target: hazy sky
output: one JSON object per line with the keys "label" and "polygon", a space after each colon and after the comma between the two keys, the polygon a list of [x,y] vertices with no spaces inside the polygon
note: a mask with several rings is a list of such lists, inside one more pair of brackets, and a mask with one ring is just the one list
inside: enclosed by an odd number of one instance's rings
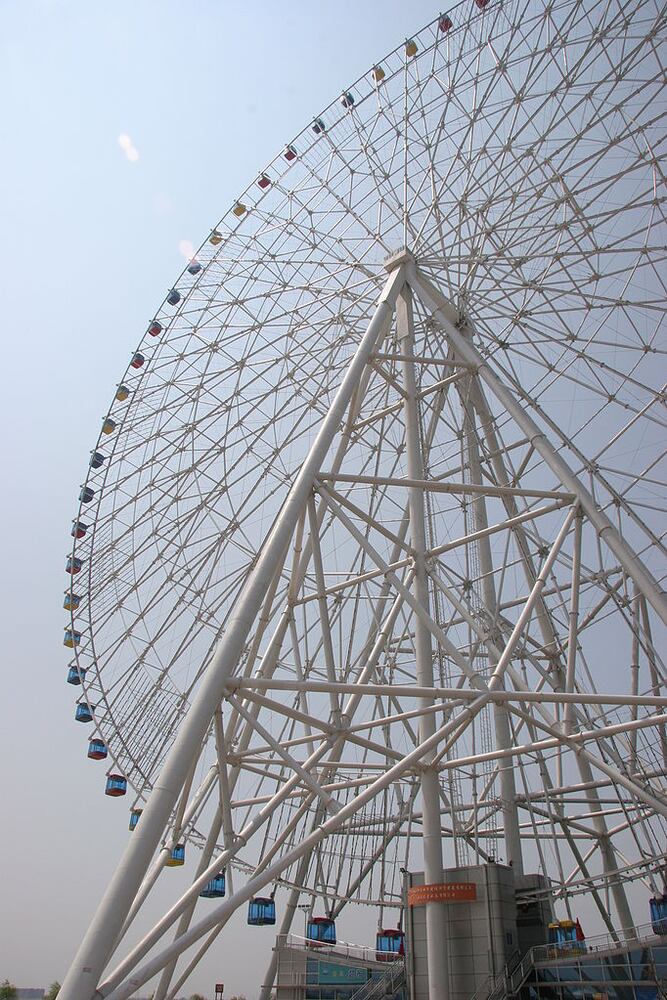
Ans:
{"label": "hazy sky", "polygon": [[[4,678],[0,728],[0,764],[4,794],[0,880],[0,974],[21,986],[41,986],[62,977],[128,836],[126,803],[103,795],[105,766],[85,759],[87,728],[73,721],[75,690],[64,682],[68,651],[61,644],[65,617],[62,606],[70,523],[102,415],[146,323],[183,266],[182,244],[198,245],[233,200],[280,148],[331,100],[389,50],[439,13],[425,0],[371,0],[330,3],[206,0],[116,0],[112,3],[0,0],[0,91],[2,98],[0,241],[4,377],[2,381],[4,565],[3,594]],[[269,928],[247,935],[242,914],[231,930],[231,943],[218,947],[185,991],[209,994],[216,979],[251,998],[274,936]]]}

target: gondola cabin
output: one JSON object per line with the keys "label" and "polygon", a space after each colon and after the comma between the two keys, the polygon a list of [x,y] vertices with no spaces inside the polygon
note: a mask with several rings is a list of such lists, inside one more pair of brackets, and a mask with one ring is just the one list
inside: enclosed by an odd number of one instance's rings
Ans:
{"label": "gondola cabin", "polygon": [[128,387],[122,384],[118,386],[115,396],[116,400],[121,401],[125,401],[129,396],[130,392]]}
{"label": "gondola cabin", "polygon": [[73,523],[71,531],[71,536],[77,539],[80,539],[84,537],[88,529],[88,525],[76,519]]}
{"label": "gondola cabin", "polygon": [[80,632],[70,629],[65,629],[63,641],[63,645],[69,648],[73,648],[79,645],[81,641],[82,635]]}
{"label": "gondola cabin", "polygon": [[135,369],[140,369],[144,365],[145,361],[145,356],[138,352],[133,355],[130,365]]}
{"label": "gondola cabin", "polygon": [[316,118],[313,123],[312,127],[312,131],[317,135],[324,133],[326,130],[325,124],[321,118]]}
{"label": "gondola cabin", "polygon": [[68,670],[67,679],[67,683],[74,685],[80,685],[84,679],[87,671],[83,668],[78,668],[75,666],[70,666]]}
{"label": "gondola cabin", "polygon": [[254,897],[249,903],[247,922],[249,925],[258,926],[275,925],[276,921],[276,913],[275,902],[272,898]]}
{"label": "gondola cabin", "polygon": [[385,77],[385,71],[380,65],[376,65],[371,72],[372,77],[375,83],[380,83]]}
{"label": "gondola cabin", "polygon": [[412,39],[408,39],[405,44],[405,52],[406,56],[410,58],[414,57],[417,53],[418,49],[416,42]]}
{"label": "gondola cabin", "polygon": [[99,738],[95,737],[89,741],[87,754],[88,758],[95,760],[105,759],[107,756],[107,748],[105,742]]}
{"label": "gondola cabin", "polygon": [[207,882],[199,895],[205,898],[221,898],[225,896],[225,871],[221,871],[214,877]]}
{"label": "gondola cabin", "polygon": [[453,23],[450,17],[445,15],[440,18],[439,23],[439,27],[440,31],[444,33],[448,33],[452,29]]}
{"label": "gondola cabin", "polygon": [[68,557],[66,564],[66,572],[72,576],[78,574],[81,570],[83,563],[81,559],[77,557]]}
{"label": "gondola cabin", "polygon": [[553,922],[548,925],[548,939],[551,955],[556,956],[574,954],[586,951],[585,936],[578,919],[576,921],[568,920]]}
{"label": "gondola cabin", "polygon": [[99,452],[95,451],[91,454],[90,463],[90,468],[97,469],[101,468],[105,460],[105,456]]}
{"label": "gondola cabin", "polygon": [[175,306],[180,302],[181,298],[181,294],[176,288],[172,288],[168,293],[167,298],[167,302],[171,305]]}
{"label": "gondola cabin", "polygon": [[405,935],[402,930],[389,928],[380,930],[376,936],[376,960],[379,962],[392,962],[405,955]]}
{"label": "gondola cabin", "polygon": [[102,428],[102,432],[107,435],[112,434],[116,427],[116,424],[114,420],[110,418],[106,418],[103,423]]}
{"label": "gondola cabin", "polygon": [[485,9],[488,6],[489,0],[475,0],[476,6],[481,10]]}
{"label": "gondola cabin", "polygon": [[235,216],[239,218],[242,217],[246,213],[247,209],[246,205],[238,201],[233,207],[232,211]]}
{"label": "gondola cabin", "polygon": [[166,864],[167,867],[179,867],[184,865],[185,861],[185,844],[177,844],[172,850]]}
{"label": "gondola cabin", "polygon": [[95,491],[90,487],[85,486],[80,490],[79,498],[82,503],[86,503],[91,502],[95,495]]}
{"label": "gondola cabin", "polygon": [[194,260],[190,262],[187,268],[188,273],[192,275],[196,275],[202,270],[202,266],[200,262]]}
{"label": "gondola cabin", "polygon": [[84,723],[88,723],[92,721],[95,708],[95,704],[89,704],[86,702],[80,702],[76,704],[75,715],[75,720]]}
{"label": "gondola cabin", "polygon": [[351,92],[344,92],[339,100],[345,109],[349,109],[353,107],[355,101],[354,97]]}
{"label": "gondola cabin", "polygon": [[222,242],[223,238],[222,234],[217,230],[213,230],[209,239],[209,243],[214,246],[218,245]]}
{"label": "gondola cabin", "polygon": [[653,931],[656,935],[667,936],[667,892],[661,896],[650,899],[650,909],[651,923]]}
{"label": "gondola cabin", "polygon": [[265,190],[270,186],[271,182],[270,178],[266,175],[262,174],[257,182],[258,186],[262,189]]}
{"label": "gondola cabin", "polygon": [[325,917],[315,917],[308,921],[306,937],[311,946],[336,945],[336,934],[335,923],[333,919]]}
{"label": "gondola cabin", "polygon": [[287,145],[283,152],[284,159],[290,162],[297,158],[297,152],[296,148],[292,145]]}
{"label": "gondola cabin", "polygon": [[65,592],[63,607],[66,610],[71,611],[75,610],[80,606],[81,596],[71,592]]}
{"label": "gondola cabin", "polygon": [[162,325],[159,321],[155,320],[150,323],[148,328],[148,332],[150,336],[156,337],[161,333],[163,329]]}
{"label": "gondola cabin", "polygon": [[139,808],[133,808],[130,813],[129,826],[129,831],[132,832],[136,827],[138,823],[143,810]]}
{"label": "gondola cabin", "polygon": [[106,783],[105,794],[112,797],[117,797],[125,795],[127,791],[127,779],[121,775],[117,774],[108,774]]}

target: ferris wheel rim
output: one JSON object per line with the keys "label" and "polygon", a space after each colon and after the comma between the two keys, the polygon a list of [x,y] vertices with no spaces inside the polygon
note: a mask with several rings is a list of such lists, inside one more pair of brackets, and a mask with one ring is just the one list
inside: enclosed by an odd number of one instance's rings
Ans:
{"label": "ferris wheel rim", "polygon": [[[239,221],[236,225],[234,231],[230,233],[228,237],[221,245],[221,249],[216,251],[216,257],[222,253],[222,248],[227,247],[228,243],[234,239],[236,235],[241,229],[243,225],[243,221]],[[188,302],[193,290],[196,286],[196,282],[193,282],[187,293],[182,300],[182,304],[175,317],[179,317],[183,315],[183,311]],[[348,113],[351,109],[346,109],[345,113],[340,116],[340,122],[336,122],[332,127],[327,129],[325,134],[330,134],[332,130],[338,123],[347,121],[350,116]],[[260,176],[268,176],[267,171],[274,169],[275,162],[280,162],[280,153],[265,169]],[[428,30],[432,30],[435,24],[436,38],[437,36],[437,30],[438,19],[437,19],[429,25],[414,37],[419,38],[422,34]],[[105,474],[105,478],[104,482],[106,482],[106,476],[110,473],[112,462],[115,452],[112,452],[109,458]],[[129,365],[122,382],[133,377],[130,371],[130,367]],[[300,133],[289,145],[296,143],[300,137],[308,133],[305,129],[304,132]],[[201,255],[203,250],[207,245],[208,240],[205,240],[197,253]],[[373,278],[371,276],[366,279],[369,285],[369,289],[373,289]],[[323,115],[333,107],[338,111],[338,107],[335,103],[323,111]],[[146,335],[139,346],[145,345],[148,341],[147,339],[148,335]],[[228,210],[228,213],[223,218],[223,219],[233,214],[233,207]],[[515,374],[512,374],[511,378],[515,385],[517,384],[517,379]],[[262,202],[264,198],[268,197],[268,194],[263,193],[258,201]],[[374,91],[372,91],[362,99],[363,101],[369,98]],[[206,274],[210,261],[203,269],[203,273]],[[156,319],[163,315],[161,311],[156,312]],[[72,554],[74,555],[77,550],[75,541],[75,546],[73,547]],[[243,193],[241,197],[247,197],[247,194],[250,188]],[[73,628],[75,617],[73,613],[71,617]],[[84,514],[84,509],[82,505],[80,508],[80,514]],[[114,447],[118,447],[118,437],[114,443]],[[395,55],[399,51],[398,49],[389,55],[391,56]],[[563,6],[568,6],[573,7],[577,5],[571,3]],[[209,647],[211,649],[215,640],[212,640]],[[116,731],[120,740],[121,735],[119,730]],[[94,637],[91,632],[91,644],[94,640]],[[375,88],[375,92],[377,91],[380,85],[378,84]],[[83,690],[86,691],[86,685],[84,684]],[[185,268],[183,274],[185,274],[188,268]],[[311,147],[315,145],[315,142],[312,142]],[[354,113],[354,108],[351,112],[352,116]],[[85,485],[87,485],[89,480],[87,479]],[[102,492],[105,486],[103,486],[100,492]],[[99,445],[101,439],[101,435],[98,444]],[[361,99],[358,103],[362,103]],[[168,331],[168,327],[164,328]],[[358,86],[358,83],[353,86]],[[156,447],[157,445],[157,438],[156,440]],[[461,7],[464,5],[458,5]],[[94,537],[94,531],[93,533],[93,539]]]}

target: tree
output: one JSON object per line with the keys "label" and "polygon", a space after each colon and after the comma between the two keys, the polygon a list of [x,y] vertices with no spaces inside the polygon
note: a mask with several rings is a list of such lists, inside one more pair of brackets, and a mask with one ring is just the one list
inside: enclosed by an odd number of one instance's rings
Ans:
{"label": "tree", "polygon": [[17,993],[15,985],[11,983],[6,979],[0,984],[0,1000],[15,1000]]}
{"label": "tree", "polygon": [[205,1000],[205,999],[202,995],[198,994],[194,994],[188,999],[191,1000]]}
{"label": "tree", "polygon": [[61,987],[61,984],[57,981],[53,981],[50,985],[44,996],[44,1000],[56,1000]]}

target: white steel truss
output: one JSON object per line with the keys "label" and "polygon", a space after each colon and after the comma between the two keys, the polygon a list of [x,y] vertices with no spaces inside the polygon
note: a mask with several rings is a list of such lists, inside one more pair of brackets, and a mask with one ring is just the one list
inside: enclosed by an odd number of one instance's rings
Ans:
{"label": "white steel truss", "polygon": [[[113,879],[65,983],[66,997],[90,998],[91,992],[123,1000],[165,968],[158,993],[171,996],[176,959],[191,947],[213,941],[233,911],[272,884],[293,887],[282,930],[287,933],[301,892],[318,895],[318,875],[309,889],[307,871],[325,867],[335,883],[325,901],[332,912],[344,906],[343,881],[354,873],[335,841],[357,839],[379,822],[373,805],[388,792],[394,803],[374,833],[382,852],[412,822],[429,883],[443,881],[443,845],[453,839],[485,857],[484,841],[499,826],[502,857],[519,869],[540,864],[534,852],[540,836],[573,849],[569,866],[581,860],[571,841],[583,833],[589,846],[586,870],[596,856],[600,881],[613,892],[619,927],[633,926],[622,877],[627,840],[647,838],[640,863],[667,819],[663,761],[646,755],[665,723],[667,699],[650,680],[638,681],[640,646],[651,678],[659,668],[645,629],[632,630],[632,693],[591,691],[584,653],[588,631],[615,590],[608,580],[621,576],[634,595],[629,605],[618,604],[619,618],[650,609],[665,621],[667,612],[660,587],[542,430],[474,348],[475,329],[422,273],[406,250],[389,259],[387,281],[368,327],[256,560]],[[193,820],[202,825],[209,814],[210,828],[192,886],[117,967],[102,975],[144,889]],[[497,445],[500,425],[506,442],[511,432],[505,414],[517,425],[519,461],[537,451],[553,474],[552,488],[542,489],[506,468],[508,448]],[[433,997],[448,995],[442,906],[428,904],[429,976]],[[438,461],[429,424],[456,420],[469,441],[456,480]],[[237,862],[234,892],[199,916],[193,905],[208,879]],[[355,472],[357,444],[382,427],[374,474]],[[289,819],[258,855],[252,840],[281,810]],[[267,792],[240,801],[234,796],[242,773],[256,774]],[[494,749],[475,753],[482,714],[492,712]],[[197,790],[192,782],[213,728],[217,752]],[[461,778],[455,814],[445,795],[444,776],[455,769]],[[609,571],[601,576],[590,568],[598,545],[609,551]],[[474,530],[463,534],[456,530],[466,505],[475,505]],[[435,678],[436,647],[447,661],[447,684]],[[471,550],[478,554],[476,578],[465,576]],[[507,567],[520,578],[508,602]],[[440,356],[459,379],[440,379]],[[386,399],[401,401],[376,409],[379,385]],[[539,771],[544,792],[535,797],[533,773]],[[179,919],[178,932],[170,943],[164,937]],[[490,774],[485,789],[479,789],[478,774]],[[547,833],[540,804],[549,803]],[[297,675],[280,679],[287,662]],[[613,724],[622,708],[633,717]],[[444,529],[433,545],[434,521]],[[493,412],[486,390],[503,410]],[[584,795],[572,809],[568,796]],[[270,968],[262,996],[273,983]]]}
{"label": "white steel truss", "polygon": [[[257,894],[276,895],[279,933],[289,934],[299,907],[345,922],[353,906],[365,907],[382,926],[401,919],[400,867],[440,882],[444,868],[499,860],[548,877],[548,892],[559,916],[571,917],[582,899],[608,933],[633,935],[649,894],[659,892],[667,838],[667,707],[665,639],[665,207],[659,159],[666,139],[661,107],[667,10],[653,1],[493,0],[482,10],[466,0],[387,56],[284,149],[214,228],[150,324],[111,404],[81,493],[65,603],[72,670],[108,755],[109,771],[126,777],[140,820],[62,987],[61,1000],[123,999],[155,977],[154,1000],[176,997],[192,972],[227,940],[224,929],[233,914]],[[446,1000],[448,960],[440,908],[427,905],[428,971],[432,1000]],[[186,848],[187,885],[156,909],[175,847]],[[224,869],[228,886],[224,901],[199,897],[205,883]],[[276,956],[263,977],[261,1000],[269,1000]]]}

